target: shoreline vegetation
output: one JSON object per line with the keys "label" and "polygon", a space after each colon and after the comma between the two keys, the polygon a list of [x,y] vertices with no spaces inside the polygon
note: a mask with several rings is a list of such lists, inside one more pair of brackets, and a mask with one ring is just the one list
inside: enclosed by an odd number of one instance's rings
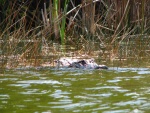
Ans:
{"label": "shoreline vegetation", "polygon": [[37,1],[33,0],[24,2],[25,1],[16,0],[12,1],[6,0],[0,0],[1,17],[0,18],[0,69],[14,69],[20,67],[54,67],[55,65],[53,61],[62,57],[67,57],[92,58],[96,59],[98,64],[104,64],[108,66],[123,66],[130,67],[134,65],[141,67],[141,66],[150,67],[150,4],[150,0],[139,0],[135,1],[129,0],[126,1],[122,0],[111,1],[95,0],[81,0],[77,1],[73,0],[47,0],[44,2],[41,0]]}

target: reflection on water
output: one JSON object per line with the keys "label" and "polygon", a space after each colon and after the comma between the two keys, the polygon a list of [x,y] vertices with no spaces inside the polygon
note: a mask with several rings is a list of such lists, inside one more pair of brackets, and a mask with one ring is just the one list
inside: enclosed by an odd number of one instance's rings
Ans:
{"label": "reflection on water", "polygon": [[108,70],[88,70],[58,69],[60,70],[55,69],[33,70],[25,70],[7,71],[5,75],[0,76],[0,109],[1,113],[16,112],[20,112],[25,113],[29,112],[36,113],[64,113],[68,112],[69,113],[74,112],[104,113],[146,113],[150,112],[150,68],[117,68],[113,67]]}

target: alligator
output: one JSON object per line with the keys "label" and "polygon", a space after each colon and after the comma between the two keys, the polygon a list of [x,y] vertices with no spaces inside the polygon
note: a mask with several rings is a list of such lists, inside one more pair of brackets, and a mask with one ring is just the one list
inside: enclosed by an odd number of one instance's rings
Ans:
{"label": "alligator", "polygon": [[98,65],[93,58],[89,59],[79,59],[73,58],[63,57],[59,59],[54,61],[56,63],[56,67],[63,67],[72,68],[87,69],[107,69],[109,68],[105,65]]}

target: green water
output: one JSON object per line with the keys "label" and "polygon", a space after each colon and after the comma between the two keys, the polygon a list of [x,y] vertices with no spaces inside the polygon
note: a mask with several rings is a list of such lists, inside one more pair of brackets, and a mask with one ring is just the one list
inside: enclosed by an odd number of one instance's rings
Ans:
{"label": "green water", "polygon": [[150,113],[150,69],[146,68],[109,68],[109,70],[86,70],[62,69],[58,70],[52,69],[37,69],[31,70],[25,69],[21,69],[10,71],[12,70],[6,70],[5,73],[0,75],[0,113]]}

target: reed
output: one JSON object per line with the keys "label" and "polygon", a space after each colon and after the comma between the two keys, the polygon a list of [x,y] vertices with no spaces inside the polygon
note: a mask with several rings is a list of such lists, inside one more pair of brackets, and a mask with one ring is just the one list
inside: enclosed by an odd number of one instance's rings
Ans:
{"label": "reed", "polygon": [[62,15],[62,19],[60,29],[61,43],[63,46],[65,43],[65,32],[66,20],[66,16],[68,3],[68,0],[65,0],[64,6],[64,10]]}
{"label": "reed", "polygon": [[59,1],[61,0],[55,0],[54,2],[53,0],[53,6],[51,1],[50,3],[49,10],[49,13],[47,13],[46,5],[44,2],[44,11],[43,9],[41,10],[43,21],[43,23],[46,29],[47,27],[49,28],[53,31],[50,32],[54,32],[55,35],[54,40],[56,40],[56,42],[58,42],[57,39],[58,41],[60,36],[61,44],[64,45],[65,43],[65,34],[66,20],[68,0],[65,0],[63,12],[60,11],[60,4],[63,4]]}
{"label": "reed", "polygon": [[59,23],[58,19],[59,13],[58,15],[59,9],[58,11],[59,5],[59,0],[55,0],[53,1],[54,3],[54,9],[52,10],[53,14],[53,18],[52,18],[54,22],[54,26],[55,38],[58,39],[59,37]]}
{"label": "reed", "polygon": [[[3,21],[1,21],[0,25],[1,29],[0,36],[0,44],[1,46],[0,51],[1,49],[0,59],[2,62],[2,67],[12,68],[17,66],[22,63],[22,65],[26,65],[26,62],[29,57],[32,58],[36,59],[36,55],[37,57],[40,51],[39,50],[39,49],[41,46],[41,44],[37,43],[39,39],[37,41],[38,36],[37,35],[38,30],[39,32],[40,26],[35,27],[35,28],[27,26],[26,16],[28,8],[29,7],[26,7],[27,4],[20,5],[16,2],[18,1],[16,0],[13,2],[8,2],[7,8],[5,13],[3,13]],[[31,20],[34,18],[30,18]],[[11,6],[13,7],[8,7]],[[30,62],[29,60],[28,63]],[[28,27],[28,29],[26,28]],[[35,64],[37,64],[36,62]]]}
{"label": "reed", "polygon": [[[49,4],[45,3],[42,4],[43,8],[39,9],[39,5],[37,5],[33,12],[30,8],[32,1],[28,1],[20,4],[18,4],[18,0],[9,1],[7,6],[6,1],[0,0],[0,7],[3,12],[0,18],[0,64],[2,64],[2,68],[7,67],[28,66],[26,65],[35,66],[40,66],[42,63],[47,62],[52,63],[53,59],[64,55],[67,56],[72,56],[73,54],[76,56],[84,54],[90,56],[94,56],[103,59],[100,61],[106,61],[111,63],[115,61],[120,61],[119,65],[126,65],[128,64],[127,60],[134,57],[135,61],[141,60],[150,56],[149,49],[149,44],[150,40],[149,33],[150,26],[149,9],[149,0],[137,1],[128,0],[126,1],[114,0],[116,1],[93,0],[83,1],[79,4],[74,4],[78,1],[70,0],[64,0],[64,3],[60,0],[49,0]],[[62,52],[64,48],[61,48],[61,45],[66,45],[66,51]],[[69,4],[72,9],[68,10]],[[39,4],[41,0],[36,2]],[[97,6],[100,8],[97,11]],[[6,5],[5,8],[1,6]],[[69,22],[66,21],[68,18]]]}

